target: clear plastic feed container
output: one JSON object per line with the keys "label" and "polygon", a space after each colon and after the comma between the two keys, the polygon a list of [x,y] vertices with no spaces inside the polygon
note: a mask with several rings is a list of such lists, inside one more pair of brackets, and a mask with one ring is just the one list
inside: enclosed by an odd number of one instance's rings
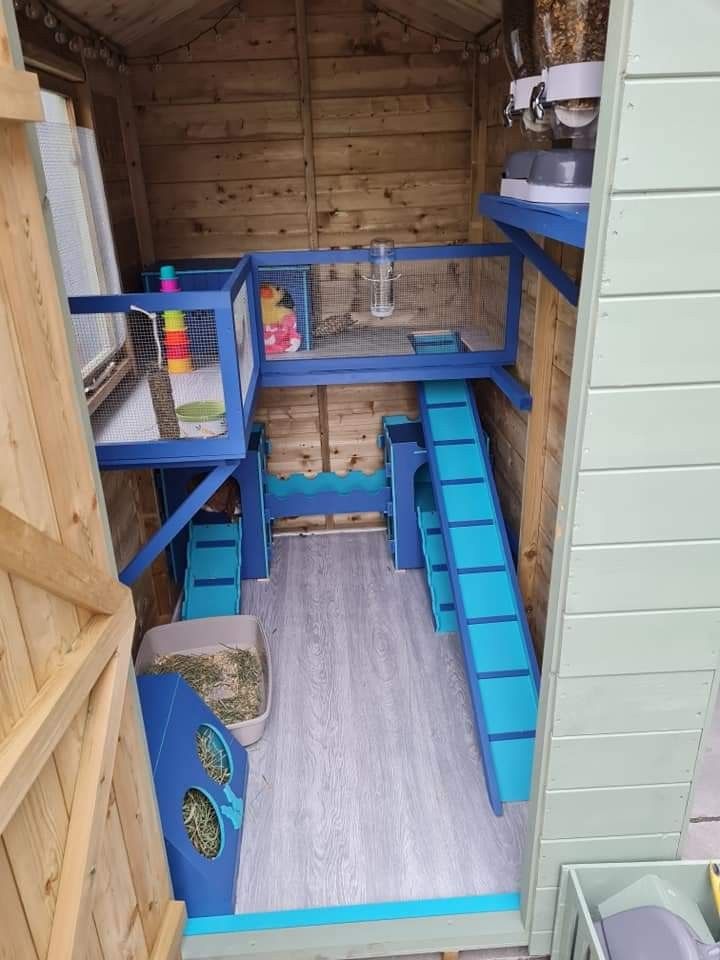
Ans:
{"label": "clear plastic feed container", "polygon": [[[604,61],[609,7],[609,0],[535,0],[534,40],[536,56],[541,69],[566,64],[588,62],[600,62]],[[577,136],[587,138],[599,111],[599,101],[595,99],[578,99],[559,102],[555,104],[553,127],[554,135],[572,138]]]}
{"label": "clear plastic feed container", "polygon": [[504,54],[508,69],[513,80],[535,75],[538,71],[533,41],[533,0],[503,0],[502,9],[502,30]]}

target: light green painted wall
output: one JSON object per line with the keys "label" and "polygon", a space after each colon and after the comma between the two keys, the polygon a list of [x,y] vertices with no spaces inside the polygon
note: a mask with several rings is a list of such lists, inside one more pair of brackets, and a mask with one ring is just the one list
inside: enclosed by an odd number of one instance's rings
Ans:
{"label": "light green painted wall", "polygon": [[531,954],[549,951],[561,864],[675,858],[685,824],[702,740],[716,695],[720,657],[720,249],[720,132],[714,120],[720,87],[720,5],[713,0],[686,0],[681,9],[652,0],[612,0],[601,116],[571,390],[549,608],[539,736],[540,749],[531,802],[531,840],[524,879]]}

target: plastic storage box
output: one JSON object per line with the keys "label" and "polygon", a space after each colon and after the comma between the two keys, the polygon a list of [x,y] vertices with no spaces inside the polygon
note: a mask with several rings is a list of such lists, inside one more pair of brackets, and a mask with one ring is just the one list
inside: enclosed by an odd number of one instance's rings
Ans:
{"label": "plastic storage box", "polygon": [[175,622],[154,628],[146,633],[141,643],[136,660],[136,672],[140,675],[146,671],[156,656],[176,653],[193,654],[207,654],[217,652],[226,647],[257,650],[262,665],[263,679],[263,689],[260,714],[255,718],[226,726],[241,745],[248,746],[256,742],[262,736],[270,713],[272,696],[272,672],[270,652],[262,625],[255,616],[237,615]]}
{"label": "plastic storage box", "polygon": [[[614,960],[606,952],[595,926],[600,917],[598,907],[613,896],[621,893],[644,877],[655,876],[696,903],[713,937],[720,938],[720,923],[708,880],[708,861],[660,861],[659,862],[582,865],[563,868],[553,937],[552,960]],[[658,955],[654,960],[679,960],[676,952],[669,956]]]}

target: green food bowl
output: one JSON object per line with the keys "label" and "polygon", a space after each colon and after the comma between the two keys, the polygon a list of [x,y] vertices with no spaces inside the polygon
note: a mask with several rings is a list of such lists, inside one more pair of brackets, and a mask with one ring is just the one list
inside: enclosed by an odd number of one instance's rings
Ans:
{"label": "green food bowl", "polygon": [[227,432],[227,426],[224,403],[218,401],[195,401],[179,405],[176,410],[181,435],[190,438],[204,438],[220,436]]}

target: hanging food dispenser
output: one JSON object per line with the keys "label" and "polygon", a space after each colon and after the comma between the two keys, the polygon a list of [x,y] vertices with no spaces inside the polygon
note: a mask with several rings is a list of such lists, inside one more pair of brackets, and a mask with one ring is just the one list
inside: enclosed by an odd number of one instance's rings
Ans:
{"label": "hanging food dispenser", "polygon": [[370,283],[370,313],[377,318],[386,318],[391,316],[395,310],[394,295],[394,281],[400,277],[394,273],[394,265],[395,249],[393,241],[377,239],[371,242],[369,250],[370,270],[370,276],[365,278]]}
{"label": "hanging food dispenser", "polygon": [[503,0],[503,39],[505,54],[512,80],[504,112],[504,121],[509,127],[518,116],[522,117],[523,131],[531,142],[538,133],[553,140],[552,149],[522,150],[507,157],[501,185],[501,196],[533,202],[556,204],[579,204],[589,202],[604,60],[609,0]]}

